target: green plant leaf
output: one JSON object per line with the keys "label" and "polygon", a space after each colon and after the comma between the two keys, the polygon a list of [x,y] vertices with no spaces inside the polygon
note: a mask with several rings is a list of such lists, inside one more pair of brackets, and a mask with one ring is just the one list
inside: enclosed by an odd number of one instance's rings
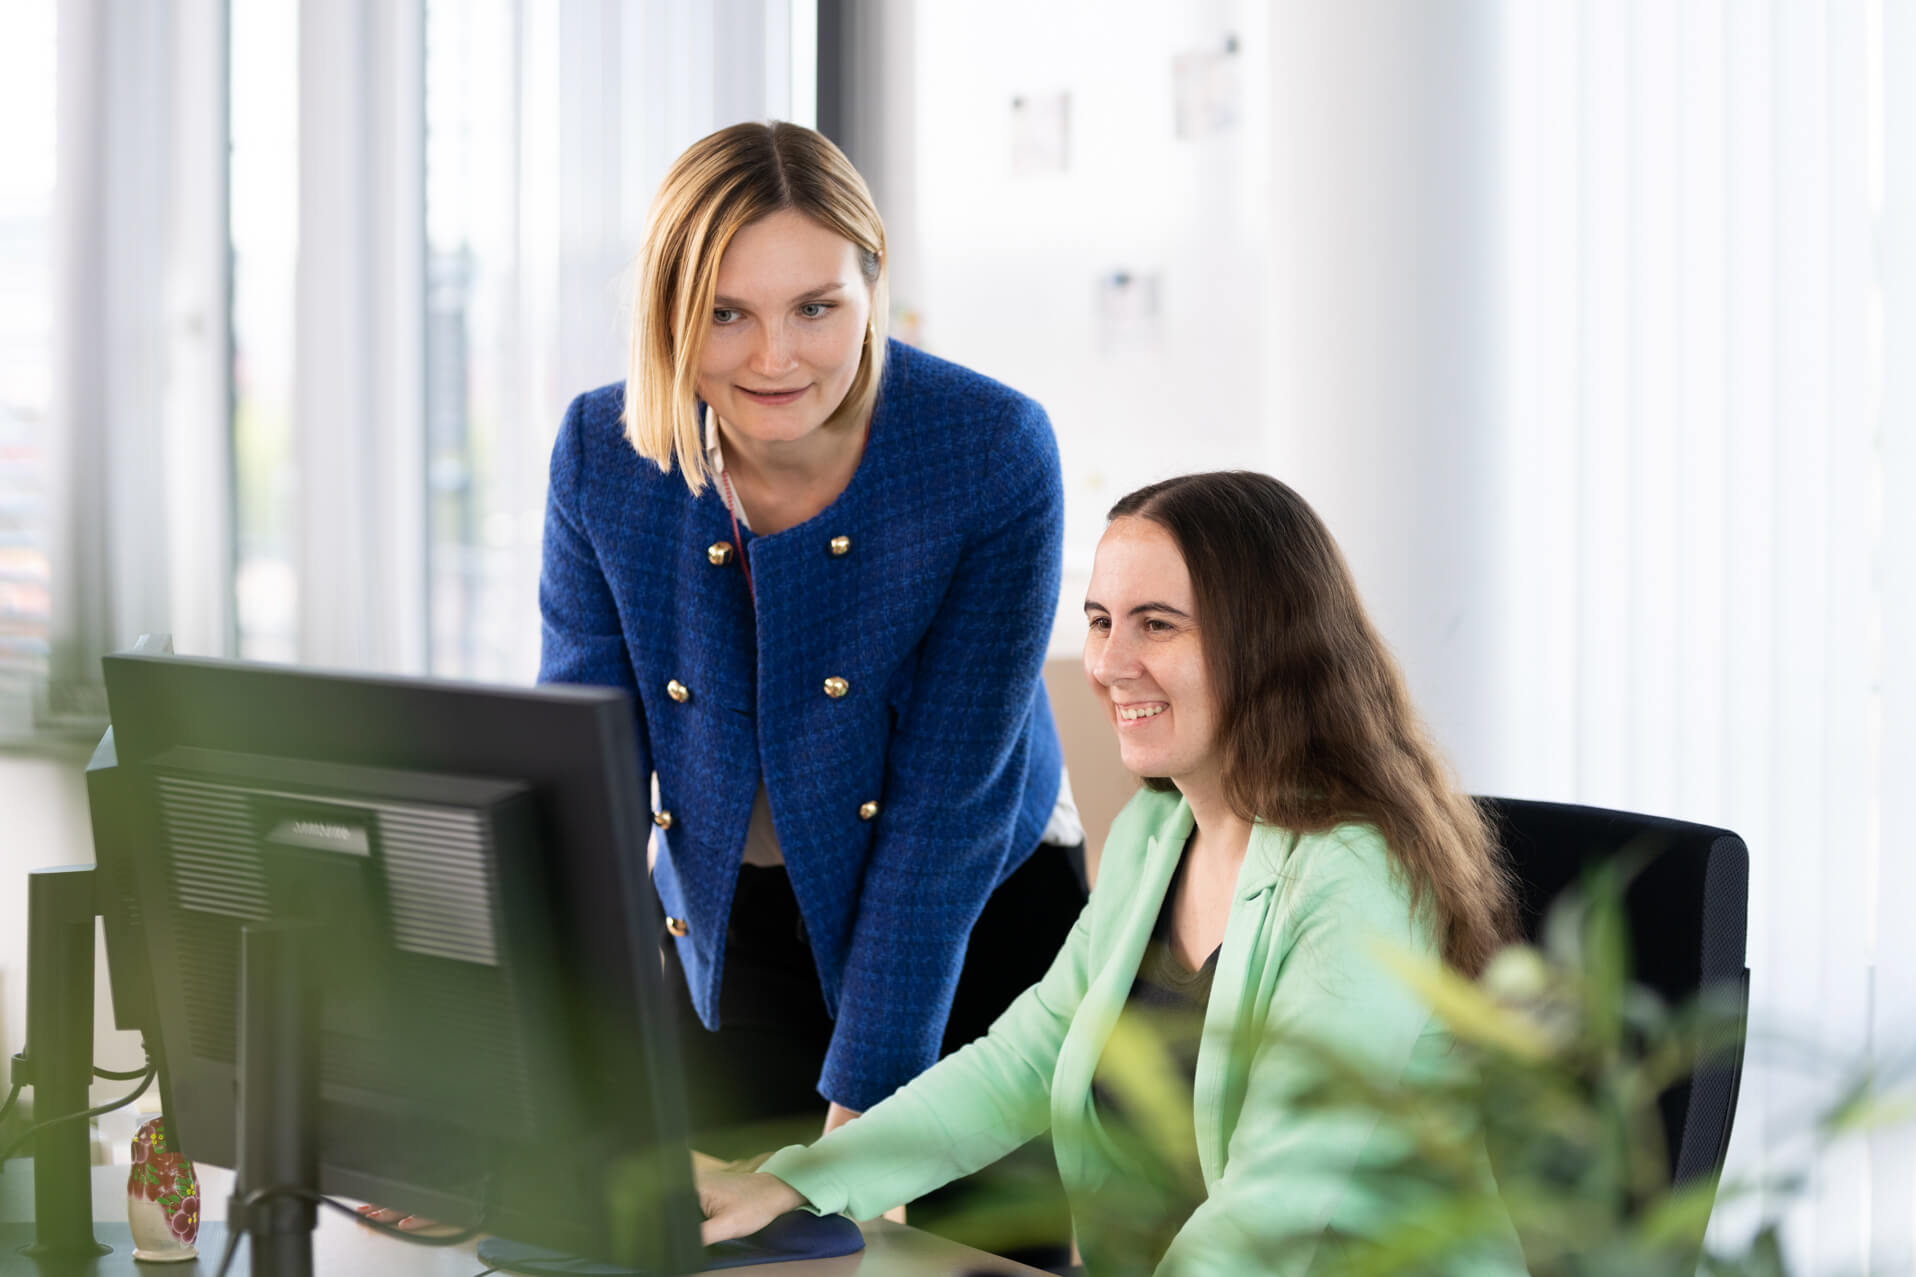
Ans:
{"label": "green plant leaf", "polygon": [[1840,1139],[1874,1132],[1906,1124],[1916,1119],[1916,1095],[1907,1092],[1885,1094],[1878,1089],[1874,1074],[1866,1071],[1846,1088],[1842,1096],[1821,1118],[1819,1126],[1828,1139]]}
{"label": "green plant leaf", "polygon": [[1586,1032],[1593,1045],[1607,1057],[1619,1047],[1630,978],[1628,928],[1623,912],[1622,887],[1607,865],[1592,876],[1589,907],[1584,919],[1582,988],[1587,1019]]}
{"label": "green plant leaf", "polygon": [[1702,1240],[1717,1197],[1717,1185],[1712,1178],[1671,1191],[1655,1202],[1644,1216],[1639,1231],[1644,1240],[1654,1246],[1678,1244],[1698,1245]]}
{"label": "green plant leaf", "polygon": [[1198,1171],[1192,1090],[1177,1064],[1172,1043],[1149,1025],[1132,1016],[1117,1019],[1098,1067],[1099,1078],[1112,1093],[1128,1124],[1143,1140],[1179,1174],[1194,1175]]}
{"label": "green plant leaf", "polygon": [[1462,976],[1442,964],[1393,945],[1380,945],[1377,949],[1379,960],[1430,1004],[1433,1010],[1459,1039],[1530,1061],[1544,1061],[1553,1053],[1550,1037],[1524,1013],[1503,1005]]}

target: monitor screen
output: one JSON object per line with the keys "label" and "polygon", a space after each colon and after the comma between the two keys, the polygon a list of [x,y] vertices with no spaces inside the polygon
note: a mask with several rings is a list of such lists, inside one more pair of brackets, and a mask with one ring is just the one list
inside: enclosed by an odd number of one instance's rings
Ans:
{"label": "monitor screen", "polygon": [[[125,654],[104,662],[112,722],[112,775],[93,786],[99,860],[133,930],[114,947],[115,989],[138,988],[140,1026],[157,1041],[171,1129],[185,1155],[214,1165],[235,1166],[241,929],[280,921],[304,925],[315,999],[318,1093],[312,1116],[322,1190],[458,1223],[482,1216],[488,1233],[664,1272],[701,1266],[675,1041],[660,976],[658,915],[645,869],[646,787],[637,773],[632,704],[621,690],[574,687],[509,688],[331,673],[240,662]],[[128,948],[144,957],[148,981],[124,979]]]}

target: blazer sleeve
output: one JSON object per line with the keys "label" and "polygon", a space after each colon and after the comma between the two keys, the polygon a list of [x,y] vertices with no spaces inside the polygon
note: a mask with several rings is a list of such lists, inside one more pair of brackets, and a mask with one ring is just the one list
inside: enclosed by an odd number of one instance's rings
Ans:
{"label": "blazer sleeve", "polygon": [[885,810],[867,865],[846,958],[837,1017],[820,1082],[821,1093],[856,1110],[870,1107],[936,1061],[970,931],[1010,856],[1030,849],[1016,846],[1027,787],[1057,782],[1032,776],[1032,714],[1059,591],[1063,511],[1062,481],[1054,436],[1043,410],[1027,399],[977,455],[973,475],[975,533],[966,544],[922,647],[911,699],[899,712],[886,755]]}
{"label": "blazer sleeve", "polygon": [[1087,989],[1091,904],[1087,904],[1045,976],[1013,1002],[984,1036],[953,1053],[856,1120],[839,1127],[810,1146],[795,1145],[779,1150],[760,1167],[791,1185],[817,1214],[844,1213],[866,1220],[995,1162],[1049,1127],[1051,1086],[1060,1047]]}
{"label": "blazer sleeve", "polygon": [[1378,857],[1332,843],[1317,865],[1293,885],[1300,891],[1292,942],[1282,957],[1270,1001],[1266,1031],[1250,1059],[1244,1102],[1228,1144],[1224,1170],[1174,1238],[1158,1268],[1160,1274],[1308,1273],[1325,1229],[1360,1225],[1384,1205],[1368,1201],[1359,1169],[1402,1153],[1404,1135],[1365,1114],[1296,1105],[1293,1100],[1322,1075],[1319,1055],[1296,1048],[1297,1039],[1310,1039],[1381,1082],[1394,1083],[1410,1071],[1419,1040],[1434,1022],[1429,1008],[1378,960],[1380,944],[1428,954],[1429,938],[1413,921],[1406,898]]}
{"label": "blazer sleeve", "polygon": [[540,683],[570,683],[623,688],[631,695],[640,777],[649,784],[651,765],[643,712],[615,601],[602,562],[589,535],[583,514],[586,466],[585,396],[574,400],[560,427],[551,458],[539,591],[542,625]]}

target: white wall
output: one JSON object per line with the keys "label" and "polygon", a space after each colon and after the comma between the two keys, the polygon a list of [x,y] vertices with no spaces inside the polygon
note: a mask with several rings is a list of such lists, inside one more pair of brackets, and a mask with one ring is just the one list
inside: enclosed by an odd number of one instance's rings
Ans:
{"label": "white wall", "polygon": [[1337,535],[1374,617],[1405,668],[1416,701],[1469,789],[1498,791],[1504,767],[1496,699],[1505,681],[1495,677],[1503,584],[1499,574],[1501,421],[1498,404],[1498,34],[1495,7],[1473,0],[1344,0],[1281,6],[1270,35],[1269,158],[1274,181],[1264,230],[1274,246],[1264,303],[1270,315],[1263,367],[1270,389],[1259,464],[1294,486],[1317,508]]}
{"label": "white wall", "polygon": [[[1902,494],[1913,486],[1911,315],[1916,313],[1907,77],[1908,6],[1841,0],[1826,5],[1620,4],[1495,5],[1485,0],[1290,0],[1276,4],[977,0],[964,8],[920,0],[884,41],[891,132],[864,153],[892,231],[899,305],[922,312],[923,344],[1033,393],[1052,411],[1068,485],[1066,573],[1053,654],[1067,654],[1083,631],[1076,612],[1103,511],[1122,492],[1162,474],[1224,466],[1260,467],[1290,482],[1324,514],[1465,789],[1645,810],[1737,829],[1751,848],[1752,1037],[1729,1168],[1733,1178],[1809,1167],[1786,1233],[1798,1267],[1908,1269],[1916,1152],[1906,1127],[1829,1154],[1792,1144],[1839,1067],[1867,1063],[1907,1080],[1911,1055],[1909,860],[1894,841],[1910,775],[1915,657],[1916,539]],[[1236,35],[1242,108],[1235,132],[1182,140],[1172,130],[1172,57],[1222,45]],[[1120,269],[1162,277],[1164,342],[1155,350],[1102,351],[1091,300],[1098,276]],[[1070,93],[1069,163],[1062,173],[1015,176],[1008,143],[1014,96]],[[1809,1077],[1778,1044],[1813,1040],[1830,1063]]]}
{"label": "white wall", "polygon": [[[897,301],[922,313],[923,339],[931,349],[1005,380],[1044,402],[1059,432],[1067,485],[1067,570],[1081,589],[1105,510],[1113,499],[1145,481],[1197,467],[1245,462],[1262,431],[1260,276],[1264,267],[1263,165],[1253,161],[1256,131],[1180,144],[1172,135],[1170,50],[1219,47],[1232,27],[1232,5],[1084,4],[1032,6],[994,0],[965,7],[925,3],[918,8],[916,224],[903,236],[920,290]],[[1118,270],[1158,275],[1162,283],[1164,343],[1158,350],[1100,351],[1093,309],[1099,277]],[[1069,167],[1064,173],[1014,177],[1010,170],[1011,102],[1016,96],[1070,93]],[[1245,76],[1247,106],[1255,102],[1259,71]]]}
{"label": "white wall", "polygon": [[[1299,488],[1337,533],[1379,624],[1404,663],[1416,697],[1469,784],[1497,776],[1497,709],[1481,693],[1496,653],[1495,388],[1496,28],[1489,5],[1467,0],[1409,5],[1373,0],[1324,5],[982,0],[963,6],[924,2],[882,15],[885,120],[854,141],[889,223],[897,308],[919,314],[923,345],[1033,394],[1048,408],[1060,439],[1068,503],[1065,577],[1052,651],[1068,655],[1082,640],[1081,600],[1105,510],[1124,492],[1166,475],[1212,468],[1265,469]],[[1223,50],[1233,38],[1239,98],[1237,127],[1218,135],[1179,139],[1174,126],[1174,56]],[[1161,345],[1104,349],[1094,307],[1098,280],[1116,271],[1156,275],[1161,285]],[[1061,173],[1014,175],[1010,155],[1014,97],[1069,93],[1068,167]]]}

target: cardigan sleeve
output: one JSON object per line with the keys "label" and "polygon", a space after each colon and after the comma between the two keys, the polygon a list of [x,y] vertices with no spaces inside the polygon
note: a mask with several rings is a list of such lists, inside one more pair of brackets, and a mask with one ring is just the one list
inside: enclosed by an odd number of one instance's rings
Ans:
{"label": "cardigan sleeve", "polygon": [[600,560],[586,529],[582,507],[582,474],[585,463],[585,396],[574,400],[561,424],[551,458],[539,591],[542,626],[541,662],[537,681],[619,687],[631,693],[640,777],[650,782],[651,762],[643,712],[618,612]]}
{"label": "cardigan sleeve", "polygon": [[1310,1039],[1383,1084],[1394,1084],[1411,1072],[1418,1045],[1436,1023],[1428,1007],[1377,959],[1380,944],[1428,954],[1432,951],[1425,929],[1414,923],[1406,897],[1389,873],[1380,839],[1329,841],[1310,870],[1296,881],[1294,940],[1280,960],[1264,1034],[1250,1058],[1241,1114],[1228,1142],[1224,1170],[1174,1238],[1157,1271],[1162,1274],[1306,1273],[1312,1271],[1317,1240],[1329,1227],[1361,1229],[1387,1207],[1369,1198],[1361,1170],[1393,1161],[1405,1148],[1403,1135],[1363,1113],[1293,1103],[1323,1073],[1319,1056],[1297,1048],[1297,1039]]}
{"label": "cardigan sleeve", "polygon": [[994,1162],[1048,1128],[1051,1085],[1060,1047],[1087,988],[1090,907],[1088,903],[1045,976],[1012,1003],[984,1036],[953,1053],[856,1120],[843,1125],[808,1147],[795,1145],[779,1150],[760,1167],[791,1185],[818,1214],[845,1212],[866,1220]]}
{"label": "cardigan sleeve", "polygon": [[[847,953],[835,1026],[820,1080],[821,1093],[854,1109],[869,1108],[936,1061],[971,928],[1010,857],[1031,848],[1016,845],[1028,787],[1055,786],[1057,779],[1032,776],[1032,717],[1059,591],[1063,508],[1062,484],[1055,440],[1041,407],[1023,400],[980,454],[989,467],[976,477],[972,534],[924,640],[911,700],[899,711],[886,756],[885,813],[868,859]],[[1043,819],[1027,835],[1035,843]],[[1055,789],[1045,790],[1047,810]]]}

